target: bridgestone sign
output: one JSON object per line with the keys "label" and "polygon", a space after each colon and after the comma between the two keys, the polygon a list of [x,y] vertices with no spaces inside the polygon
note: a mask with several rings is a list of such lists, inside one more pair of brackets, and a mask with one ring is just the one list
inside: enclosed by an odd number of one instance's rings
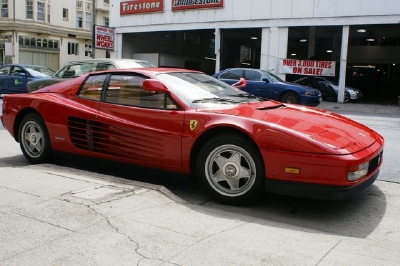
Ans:
{"label": "bridgestone sign", "polygon": [[193,9],[206,8],[210,8],[223,7],[223,0],[172,0],[172,11],[179,10]]}

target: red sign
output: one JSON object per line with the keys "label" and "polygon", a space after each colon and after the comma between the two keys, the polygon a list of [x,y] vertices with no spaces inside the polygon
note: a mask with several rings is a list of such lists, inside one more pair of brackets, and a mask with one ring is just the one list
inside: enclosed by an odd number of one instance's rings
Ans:
{"label": "red sign", "polygon": [[320,61],[310,60],[288,59],[281,59],[279,63],[279,73],[292,74],[306,75],[319,76],[335,76],[335,71],[336,61]]}
{"label": "red sign", "polygon": [[95,48],[100,49],[113,50],[114,48],[114,29],[108,27],[95,25]]}
{"label": "red sign", "polygon": [[172,9],[173,11],[180,10],[193,9],[206,8],[210,8],[223,7],[223,1],[225,0],[172,0]]}
{"label": "red sign", "polygon": [[120,15],[133,14],[143,13],[156,12],[163,11],[164,7],[164,0],[132,0],[134,1],[121,2],[120,5]]}

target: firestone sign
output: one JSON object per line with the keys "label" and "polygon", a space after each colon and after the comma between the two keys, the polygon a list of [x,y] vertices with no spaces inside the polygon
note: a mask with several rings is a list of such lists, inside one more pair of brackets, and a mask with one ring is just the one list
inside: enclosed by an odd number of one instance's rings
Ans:
{"label": "firestone sign", "polygon": [[156,12],[163,11],[164,7],[164,0],[136,0],[132,1],[122,2],[120,4],[120,15],[133,14],[143,13]]}
{"label": "firestone sign", "polygon": [[172,0],[172,9],[173,11],[180,10],[193,9],[206,8],[210,8],[223,7],[223,0]]}
{"label": "firestone sign", "polygon": [[308,75],[317,76],[335,76],[335,71],[336,61],[323,61],[309,60],[287,59],[281,59],[279,62],[279,73],[290,74]]}
{"label": "firestone sign", "polygon": [[96,49],[100,49],[113,50],[114,48],[114,29],[108,27],[95,25],[94,28],[95,28],[94,32],[95,36],[95,47]]}

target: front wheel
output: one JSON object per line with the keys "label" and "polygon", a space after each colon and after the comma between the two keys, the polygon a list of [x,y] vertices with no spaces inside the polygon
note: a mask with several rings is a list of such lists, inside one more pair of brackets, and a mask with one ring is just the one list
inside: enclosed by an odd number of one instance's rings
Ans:
{"label": "front wheel", "polygon": [[255,200],[261,194],[264,183],[264,166],[258,150],[250,141],[246,141],[243,137],[233,135],[229,136],[218,136],[211,139],[206,143],[200,151],[197,163],[197,174],[202,184],[212,197],[224,203],[231,204],[243,204]]}
{"label": "front wheel", "polygon": [[299,104],[299,98],[296,93],[292,92],[285,92],[281,97],[280,101],[283,103],[295,104]]}
{"label": "front wheel", "polygon": [[25,116],[22,120],[20,124],[19,131],[19,140],[21,149],[26,159],[30,162],[35,164],[47,162],[51,156],[51,150],[49,136],[44,122],[40,116],[32,113]]}
{"label": "front wheel", "polygon": [[350,93],[346,91],[345,92],[344,97],[344,101],[345,103],[350,102],[351,98]]}

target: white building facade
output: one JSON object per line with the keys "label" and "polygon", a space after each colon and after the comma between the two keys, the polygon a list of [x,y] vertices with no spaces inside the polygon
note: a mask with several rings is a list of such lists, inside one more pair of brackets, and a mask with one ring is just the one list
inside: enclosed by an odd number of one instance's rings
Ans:
{"label": "white building facade", "polygon": [[[20,63],[40,65],[44,65],[56,70],[62,65],[72,60],[89,59],[93,56],[92,51],[92,31],[93,23],[100,25],[108,25],[109,21],[109,0],[67,0],[63,1],[57,0],[0,0],[1,4],[0,23],[0,64],[13,63]],[[101,50],[95,49],[96,57],[106,57],[106,50]],[[95,21],[92,20],[95,15]]]}
{"label": "white building facade", "polygon": [[324,60],[336,62],[336,71],[342,91],[346,80],[346,68],[357,66],[382,68],[390,81],[397,70],[393,68],[400,63],[400,0],[392,0],[245,0],[137,0],[131,1],[117,0],[110,3],[110,25],[116,31],[114,47],[111,57],[133,57],[150,60],[160,65],[187,67],[211,73],[230,67],[235,67],[243,65],[264,69],[284,78],[289,78],[286,74],[279,72],[280,60],[291,58]]}

